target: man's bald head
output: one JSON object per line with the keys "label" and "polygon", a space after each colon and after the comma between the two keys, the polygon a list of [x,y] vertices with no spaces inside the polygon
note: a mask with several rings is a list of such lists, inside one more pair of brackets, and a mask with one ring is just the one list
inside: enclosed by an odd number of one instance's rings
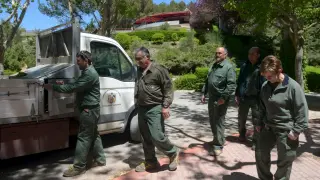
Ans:
{"label": "man's bald head", "polygon": [[223,47],[218,47],[216,50],[216,55],[215,53],[216,61],[219,62],[220,62],[226,59],[228,54],[227,49]]}
{"label": "man's bald head", "polygon": [[253,64],[256,64],[257,63],[259,58],[260,58],[260,51],[259,47],[253,47],[249,50],[248,57],[249,61]]}

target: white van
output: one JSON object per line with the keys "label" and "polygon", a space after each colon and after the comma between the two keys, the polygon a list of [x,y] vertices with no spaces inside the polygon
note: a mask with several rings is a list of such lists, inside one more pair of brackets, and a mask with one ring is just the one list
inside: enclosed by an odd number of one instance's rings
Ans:
{"label": "white van", "polygon": [[36,66],[28,69],[23,73],[16,74],[7,79],[0,79],[0,159],[4,159],[53,150],[67,148],[69,145],[69,136],[77,134],[78,124],[76,118],[78,113],[74,107],[75,94],[65,94],[44,90],[42,86],[45,83],[54,83],[58,80],[62,80],[66,83],[74,81],[74,78],[79,77],[80,71],[76,63],[76,53],[83,49],[91,52],[93,64],[100,76],[101,108],[101,114],[98,127],[100,134],[106,134],[114,132],[122,133],[126,132],[130,133],[131,140],[140,142],[140,135],[137,116],[134,104],[134,92],[136,69],[131,59],[119,43],[112,39],[107,37],[80,32],[80,27],[78,21],[77,22],[60,25],[37,33],[36,40]]}

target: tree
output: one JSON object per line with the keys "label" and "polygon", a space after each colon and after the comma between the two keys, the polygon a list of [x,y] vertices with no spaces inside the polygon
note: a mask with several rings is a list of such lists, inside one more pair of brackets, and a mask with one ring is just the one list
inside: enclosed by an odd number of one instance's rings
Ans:
{"label": "tree", "polygon": [[[83,15],[92,15],[94,20],[97,23],[92,24],[92,20],[89,26],[92,31],[92,26],[97,25],[97,29],[92,32],[97,32],[101,35],[111,36],[112,30],[125,18],[131,18],[136,16],[140,3],[134,0],[47,0],[45,4],[40,2],[39,10],[43,13],[51,17],[55,17],[62,21],[69,21],[74,19],[74,17],[79,17],[81,20]],[[97,11],[100,16],[99,17],[95,16]],[[70,13],[63,13],[67,11]]]}
{"label": "tree", "polygon": [[[64,23],[65,22],[73,21],[75,17],[79,18],[81,23],[83,23],[82,18],[83,15],[94,14],[94,13],[96,9],[96,4],[95,0],[47,0],[44,2],[40,2],[40,0],[38,0],[40,12],[50,17],[54,17],[58,19],[60,21]],[[65,13],[67,11],[70,13]]]}
{"label": "tree", "polygon": [[0,27],[0,66],[3,66],[5,52],[7,48],[11,46],[14,38],[17,33],[25,15],[26,11],[30,4],[31,0],[27,0],[23,1],[19,0],[0,0],[1,9],[0,11],[2,14],[4,10],[6,14],[8,14],[6,18],[2,19],[1,18]]}
{"label": "tree", "polygon": [[304,47],[305,41],[304,34],[306,30],[315,25],[319,22],[320,12],[320,0],[262,0],[258,1],[254,0],[248,0],[244,1],[240,0],[229,0],[225,7],[231,10],[235,10],[239,12],[241,17],[249,21],[254,23],[253,25],[259,30],[263,30],[269,26],[273,26],[281,30],[283,38],[287,37],[291,40],[295,53],[295,74],[296,80],[304,89],[303,73],[302,68],[304,52]]}
{"label": "tree", "polygon": [[230,10],[226,10],[223,6],[227,0],[214,0],[216,1],[208,0],[197,0],[194,5],[192,4],[191,4],[189,9],[190,9],[192,13],[190,19],[190,26],[196,29],[210,29],[212,26],[213,21],[217,24],[219,24],[219,28],[223,30],[224,32],[233,33],[233,31],[238,23],[242,22],[241,21],[237,12],[235,11]]}

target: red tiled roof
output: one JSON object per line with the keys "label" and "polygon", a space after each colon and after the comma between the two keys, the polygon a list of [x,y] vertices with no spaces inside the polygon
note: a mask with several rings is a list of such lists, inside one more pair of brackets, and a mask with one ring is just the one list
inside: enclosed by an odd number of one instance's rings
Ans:
{"label": "red tiled roof", "polygon": [[188,16],[190,15],[190,11],[181,11],[177,12],[171,12],[159,13],[144,17],[137,20],[136,20],[135,24],[148,23],[152,23],[160,21],[165,18],[170,17],[177,17]]}

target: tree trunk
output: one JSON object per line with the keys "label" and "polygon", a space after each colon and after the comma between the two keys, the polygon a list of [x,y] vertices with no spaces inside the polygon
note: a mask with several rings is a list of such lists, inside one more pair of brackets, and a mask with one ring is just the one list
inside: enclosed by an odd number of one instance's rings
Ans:
{"label": "tree trunk", "polygon": [[303,45],[298,45],[295,59],[295,71],[296,81],[300,84],[303,89],[304,89],[304,86],[303,71],[302,67],[303,63]]}
{"label": "tree trunk", "polygon": [[[3,67],[4,61],[5,49],[2,44],[1,46],[0,44],[0,73],[4,71],[4,65]],[[1,77],[1,73],[0,75]]]}

